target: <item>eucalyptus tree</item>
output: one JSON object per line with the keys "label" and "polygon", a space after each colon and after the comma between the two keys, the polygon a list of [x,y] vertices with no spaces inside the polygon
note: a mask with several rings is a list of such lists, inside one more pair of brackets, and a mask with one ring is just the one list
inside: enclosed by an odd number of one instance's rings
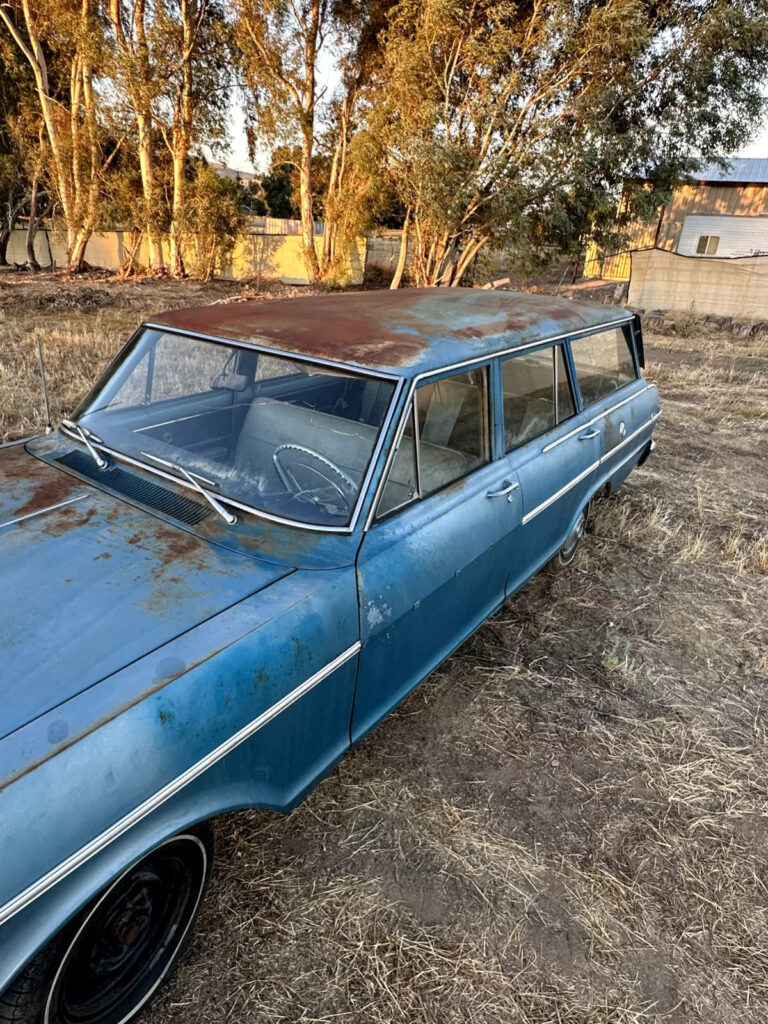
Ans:
{"label": "eucalyptus tree", "polygon": [[237,39],[242,52],[243,70],[254,101],[254,111],[258,125],[271,144],[298,142],[299,201],[304,257],[309,280],[318,280],[321,271],[314,241],[314,219],[312,162],[315,149],[315,134],[318,102],[317,67],[318,56],[333,26],[331,0],[236,0]]}
{"label": "eucalyptus tree", "polygon": [[164,266],[159,206],[160,200],[156,166],[156,133],[154,124],[153,105],[158,93],[163,70],[158,65],[158,56],[154,28],[156,6],[144,0],[108,0],[108,14],[115,49],[114,84],[124,92],[135,122],[138,136],[138,155],[143,202],[142,221],[147,242],[150,268],[154,271],[162,271]]}
{"label": "eucalyptus tree", "polygon": [[4,0],[0,5],[0,18],[30,74],[31,84],[44,128],[51,159],[51,178],[66,228],[68,269],[75,271],[84,267],[86,245],[99,220],[102,182],[120,145],[120,139],[109,124],[112,114],[104,92],[96,87],[105,63],[106,47],[103,18],[95,0]]}
{"label": "eucalyptus tree", "polygon": [[745,141],[765,108],[761,91],[768,54],[768,10],[763,0],[463,0],[398,0],[379,39],[380,55],[367,97],[366,133],[405,208],[413,236],[412,274],[418,284],[458,284],[473,259],[489,242],[538,257],[571,247],[597,215],[603,217],[622,193],[625,218],[664,200],[665,189],[697,166],[697,160],[731,152]]}
{"label": "eucalyptus tree", "polygon": [[198,164],[189,158],[204,145],[226,147],[227,121],[231,94],[234,83],[231,22],[220,0],[166,0],[158,24],[158,45],[165,57],[161,86],[156,106],[158,122],[168,151],[171,166],[170,195],[171,271],[177,278],[186,274],[184,250],[190,213],[188,206],[194,192]]}
{"label": "eucalyptus tree", "polygon": [[23,84],[19,64],[20,55],[10,40],[0,36],[0,266],[7,266],[7,250],[12,231],[19,215],[30,201],[31,183],[26,172],[22,142],[16,127],[19,120],[23,118],[24,102]]}

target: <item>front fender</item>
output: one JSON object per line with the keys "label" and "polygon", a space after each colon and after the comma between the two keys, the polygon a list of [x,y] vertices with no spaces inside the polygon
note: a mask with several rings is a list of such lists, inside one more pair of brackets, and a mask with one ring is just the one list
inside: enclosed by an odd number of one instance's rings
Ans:
{"label": "front fender", "polygon": [[143,658],[7,738],[0,747],[0,992],[61,926],[109,882],[161,840],[194,823],[234,808],[259,807],[288,810],[347,750],[359,644],[354,569],[294,573]]}

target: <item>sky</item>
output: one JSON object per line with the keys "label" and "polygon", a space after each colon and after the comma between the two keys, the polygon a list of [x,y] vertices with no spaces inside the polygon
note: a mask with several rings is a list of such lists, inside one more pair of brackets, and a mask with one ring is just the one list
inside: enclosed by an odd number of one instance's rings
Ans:
{"label": "sky", "polygon": [[[269,154],[265,151],[259,158],[262,167],[255,168],[249,159],[243,111],[240,107],[238,94],[233,93],[230,111],[230,131],[229,135],[230,149],[228,154],[213,154],[213,159],[219,160],[231,167],[243,171],[265,170]],[[332,52],[328,48],[319,55],[318,80],[319,84],[326,87],[329,96],[335,88],[339,79]],[[755,134],[751,143],[742,149],[738,156],[755,157],[768,157],[768,119]]]}

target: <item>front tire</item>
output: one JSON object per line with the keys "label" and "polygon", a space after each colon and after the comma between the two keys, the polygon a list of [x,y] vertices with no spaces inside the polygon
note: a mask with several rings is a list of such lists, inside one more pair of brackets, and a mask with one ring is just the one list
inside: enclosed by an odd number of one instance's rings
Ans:
{"label": "front tire", "polygon": [[33,959],[0,998],[0,1023],[5,1024],[127,1024],[144,1008],[176,964],[192,929],[209,882],[213,853],[212,832],[204,825],[164,841],[120,876],[54,938]]}

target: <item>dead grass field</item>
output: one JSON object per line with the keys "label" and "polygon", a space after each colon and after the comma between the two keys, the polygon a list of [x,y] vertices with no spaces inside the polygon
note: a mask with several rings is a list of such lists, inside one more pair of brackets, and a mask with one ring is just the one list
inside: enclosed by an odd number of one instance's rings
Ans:
{"label": "dead grass field", "polygon": [[[768,344],[694,332],[687,337],[649,335],[647,376],[659,384],[663,403],[656,454],[598,514],[577,565],[566,576],[539,575],[375,732],[289,817],[250,812],[227,816],[217,828],[219,857],[207,906],[183,963],[146,1018],[147,1024],[202,1022],[350,1024],[633,1024],[650,1021],[766,1024],[768,1013]],[[236,286],[93,285],[106,299],[62,300],[45,284],[0,288],[0,437],[15,436],[41,428],[33,339],[44,338],[55,411],[68,408],[140,318],[159,308],[199,303],[237,291]]]}

